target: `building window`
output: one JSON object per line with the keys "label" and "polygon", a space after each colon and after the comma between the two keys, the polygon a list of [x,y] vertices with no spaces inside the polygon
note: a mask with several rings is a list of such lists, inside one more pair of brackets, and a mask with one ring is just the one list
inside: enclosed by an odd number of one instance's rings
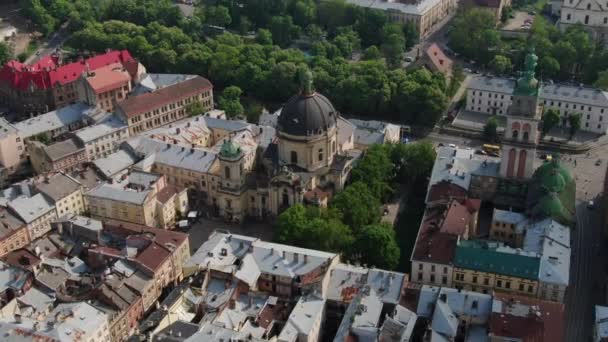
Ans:
{"label": "building window", "polygon": [[422,281],[422,275],[423,277],[422,273],[418,273],[418,281]]}
{"label": "building window", "polygon": [[423,270],[423,265],[421,264],[419,264],[418,268],[419,270]]}
{"label": "building window", "polygon": [[485,286],[489,285],[489,278],[484,278],[484,285],[487,285]]}
{"label": "building window", "polygon": [[225,178],[229,179],[230,177],[230,169],[227,165],[225,168]]}
{"label": "building window", "polygon": [[591,8],[591,4],[587,4],[587,10],[590,10]]}
{"label": "building window", "polygon": [[291,151],[291,163],[296,164],[298,163],[298,159],[297,152],[295,151]]}
{"label": "building window", "polygon": [[448,273],[448,271],[447,267],[444,267],[443,269],[443,273],[446,274]]}
{"label": "building window", "polygon": [[502,280],[497,280],[496,283],[496,287],[502,287]]}
{"label": "building window", "polygon": [[473,276],[472,278],[472,282],[475,283],[477,283],[477,276]]}
{"label": "building window", "polygon": [[524,284],[521,284],[520,282],[519,287],[519,291],[522,291],[523,293],[524,289]]}
{"label": "building window", "polygon": [[506,288],[509,289],[511,288],[510,283],[508,280],[505,285]]}
{"label": "building window", "polygon": [[533,291],[533,286],[532,285],[528,285],[528,288],[527,289],[529,293],[532,293]]}
{"label": "building window", "polygon": [[434,283],[435,281],[435,276],[436,275],[432,274],[430,276],[430,281]]}
{"label": "building window", "polygon": [[[589,23],[589,15],[586,15],[585,18],[584,23],[587,24]],[[587,6],[590,7],[590,5]]]}
{"label": "building window", "polygon": [[318,152],[318,160],[321,161],[323,160],[323,149],[319,149]]}
{"label": "building window", "polygon": [[442,278],[442,284],[447,285],[447,278],[448,277],[444,276]]}

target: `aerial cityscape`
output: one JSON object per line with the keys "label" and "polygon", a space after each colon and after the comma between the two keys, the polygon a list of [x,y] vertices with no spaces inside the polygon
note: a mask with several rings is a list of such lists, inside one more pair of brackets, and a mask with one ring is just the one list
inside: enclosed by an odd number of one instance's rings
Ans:
{"label": "aerial cityscape", "polygon": [[0,2],[0,341],[93,342],[546,342],[608,341],[608,4],[585,0],[7,0]]}

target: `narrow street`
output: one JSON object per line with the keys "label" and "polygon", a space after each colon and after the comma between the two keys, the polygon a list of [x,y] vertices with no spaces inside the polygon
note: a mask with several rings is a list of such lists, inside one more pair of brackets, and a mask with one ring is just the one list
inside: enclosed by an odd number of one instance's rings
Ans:
{"label": "narrow street", "polygon": [[[589,156],[583,155],[572,157],[577,162],[565,162],[566,166],[570,168],[577,181],[577,203],[576,207],[577,227],[573,232],[571,245],[572,251],[570,274],[570,285],[565,299],[567,320],[566,324],[565,341],[585,341],[591,338],[594,319],[594,305],[604,303],[602,292],[604,273],[604,262],[606,253],[602,235],[602,214],[603,210],[599,205],[604,179],[607,161],[603,158],[601,166],[594,165],[599,157],[597,153],[593,153]],[[594,208],[589,208],[588,204],[590,200],[594,200]],[[571,157],[565,156],[562,158],[567,160]]]}

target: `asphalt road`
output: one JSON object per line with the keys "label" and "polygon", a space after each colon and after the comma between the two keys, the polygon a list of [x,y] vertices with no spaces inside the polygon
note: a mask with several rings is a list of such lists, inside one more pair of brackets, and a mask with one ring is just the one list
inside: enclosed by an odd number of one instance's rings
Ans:
{"label": "asphalt road", "polygon": [[58,48],[62,46],[64,42],[68,39],[69,35],[64,28],[62,28],[54,33],[47,42],[41,44],[34,54],[31,55],[26,61],[27,64],[33,64],[37,62],[41,57],[48,55],[54,52]]}
{"label": "asphalt road", "polygon": [[[589,155],[580,155],[572,158],[577,162],[567,162],[577,182],[577,227],[572,236],[572,253],[570,273],[570,284],[565,300],[567,317],[565,337],[565,341],[588,341],[592,335],[594,318],[594,305],[604,303],[603,287],[605,276],[606,245],[602,235],[602,227],[603,221],[601,215],[604,210],[598,206],[600,202],[599,197],[602,192],[607,160],[604,156],[601,166],[596,166],[595,162],[601,157],[601,150],[593,152]],[[595,204],[595,209],[589,209],[587,204],[592,199]]]}

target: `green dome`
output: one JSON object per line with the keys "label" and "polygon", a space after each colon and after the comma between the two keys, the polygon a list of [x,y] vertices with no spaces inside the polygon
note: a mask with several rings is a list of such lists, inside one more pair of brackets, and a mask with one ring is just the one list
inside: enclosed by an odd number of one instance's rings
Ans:
{"label": "green dome", "polygon": [[572,177],[569,171],[563,167],[561,165],[558,160],[555,159],[549,162],[546,162],[537,169],[535,173],[534,179],[540,181],[542,185],[549,184],[554,184],[560,181],[553,180],[550,178],[560,178],[563,180],[564,184],[568,184],[573,181]]}
{"label": "green dome", "polygon": [[539,215],[550,217],[561,217],[564,210],[563,206],[561,202],[555,193],[549,193],[542,197],[534,208],[534,214]]}
{"label": "green dome", "polygon": [[566,183],[563,176],[555,170],[552,170],[552,174],[546,177],[541,178],[541,186],[548,192],[559,193],[563,191],[566,185]]}
{"label": "green dome", "polygon": [[225,140],[221,147],[220,152],[220,157],[228,158],[232,159],[237,158],[241,155],[241,149],[240,145],[236,143],[231,139],[227,140]]}

